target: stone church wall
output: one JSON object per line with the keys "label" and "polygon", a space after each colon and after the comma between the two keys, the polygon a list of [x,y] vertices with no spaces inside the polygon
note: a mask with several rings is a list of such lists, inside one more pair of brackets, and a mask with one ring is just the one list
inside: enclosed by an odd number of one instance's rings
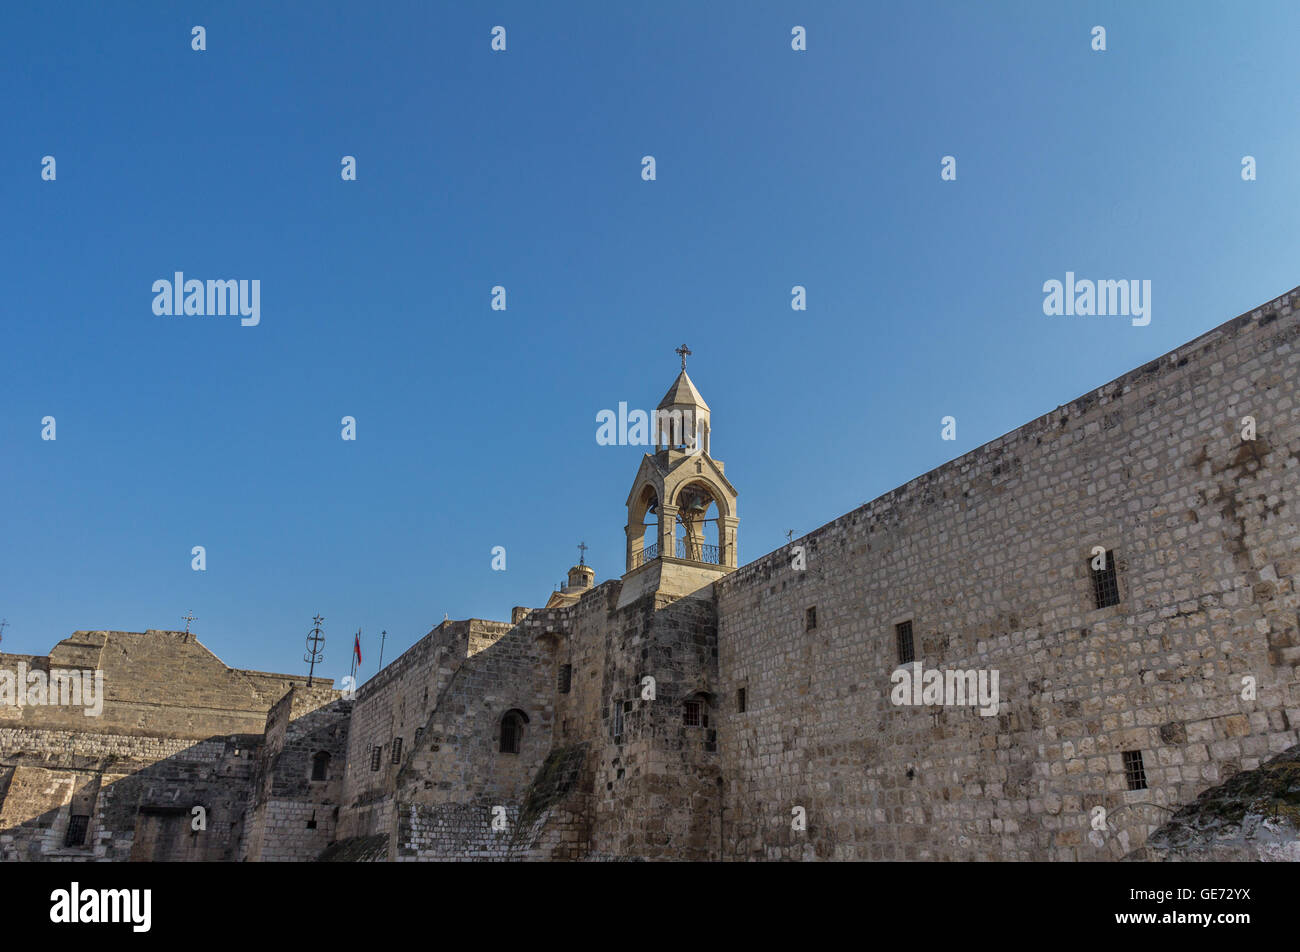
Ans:
{"label": "stone church wall", "polygon": [[[750,563],[717,584],[725,859],[1108,859],[1127,854],[1175,808],[1230,775],[1296,743],[1300,717],[1298,610],[1300,447],[1300,325],[1292,292],[794,541],[806,550],[806,571],[795,570],[790,546]],[[968,707],[895,706],[889,698],[898,657],[896,624],[911,620],[917,659],[928,668],[998,670],[1002,705],[994,717]],[[1089,563],[1095,545],[1115,552],[1121,603],[1097,609]],[[1141,751],[1148,789],[1128,789],[1125,751]],[[1242,440],[1242,419],[1256,418],[1257,439]],[[1256,679],[1257,700],[1242,700],[1244,676]],[[791,828],[795,807],[806,809],[807,832]],[[1093,829],[1098,807],[1105,811],[1105,829]]]}
{"label": "stone church wall", "polygon": [[[357,689],[349,733],[338,834],[340,839],[393,832],[393,800],[399,773],[417,745],[417,732],[424,733],[426,722],[466,659],[482,653],[511,628],[510,624],[475,619],[444,622]],[[372,769],[374,748],[380,748],[378,769]],[[393,755],[394,743],[401,738],[401,750],[396,760]]]}
{"label": "stone church wall", "polygon": [[[51,704],[19,707],[0,704],[0,860],[236,860],[243,835],[253,776],[268,710],[287,692],[305,679],[228,668],[188,632],[80,632],[57,644],[48,656],[0,655],[0,669],[70,670],[103,673],[104,704],[98,716],[86,716],[84,707]],[[68,829],[80,815],[87,827],[79,842],[68,843]],[[206,830],[192,830],[195,806],[204,807]]]}
{"label": "stone church wall", "polygon": [[[615,580],[590,590],[575,605],[533,611],[491,645],[465,661],[438,699],[417,747],[397,779],[394,854],[397,859],[511,859],[621,857],[715,859],[720,847],[719,759],[713,709],[716,656],[715,608],[710,597],[672,599],[649,595],[616,610],[621,584]],[[528,717],[519,754],[499,750],[501,716],[514,708]],[[698,698],[702,712],[698,727],[683,724],[684,701]],[[507,819],[503,829],[492,829],[493,809]],[[566,692],[560,685],[560,666],[570,666]],[[621,711],[622,731],[615,735],[616,706]],[[647,697],[646,677],[654,678],[653,697]]]}
{"label": "stone church wall", "polygon": [[[1296,744],[1300,718],[1300,522],[1299,289],[885,495],[713,583],[681,560],[663,560],[589,589],[572,584],[542,609],[515,611],[512,623],[472,620],[442,623],[345,700],[327,684],[228,668],[187,632],[77,632],[44,656],[0,655],[0,668],[103,670],[107,700],[100,718],[66,707],[0,708],[0,860],[253,859],[725,859],[1097,860],[1131,855],[1182,803]],[[922,670],[997,675],[997,709],[985,717],[974,705],[894,704],[901,624],[906,623]],[[1115,569],[1118,603],[1098,606],[1091,565],[1099,546]],[[526,718],[519,752],[501,751],[502,716],[517,709]],[[87,818],[83,842],[65,844],[74,816]],[[189,828],[193,806],[207,809],[207,831]],[[312,757],[329,754],[327,777],[312,779]]]}
{"label": "stone church wall", "polygon": [[[242,858],[257,861],[305,861],[317,858],[335,838],[341,798],[352,702],[340,699],[340,693],[328,687],[294,687],[268,714],[265,740],[259,751]],[[320,780],[315,777],[316,758],[324,755]]]}

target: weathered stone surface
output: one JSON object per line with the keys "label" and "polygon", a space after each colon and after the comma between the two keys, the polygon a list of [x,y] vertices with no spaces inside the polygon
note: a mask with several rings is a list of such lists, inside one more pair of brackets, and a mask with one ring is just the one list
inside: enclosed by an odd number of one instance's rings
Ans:
{"label": "weathered stone surface", "polygon": [[1238,772],[1225,782],[1202,793],[1195,802],[1179,810],[1171,819],[1151,834],[1144,846],[1124,858],[1128,860],[1177,861],[1300,861],[1300,747],[1295,747],[1252,770]]}
{"label": "weathered stone surface", "polygon": [[[0,859],[131,858],[414,860],[1103,860],[1221,853],[1295,859],[1291,755],[1258,773],[1286,787],[1248,787],[1256,767],[1300,741],[1300,519],[1299,288],[829,523],[777,551],[737,568],[736,492],[718,461],[670,447],[642,459],[628,503],[627,573],[598,585],[584,565],[539,609],[516,608],[511,622],[445,621],[363,686],[352,703],[286,676],[231,670],[182,632],[79,632],[42,660],[0,655],[0,662],[108,668],[112,673],[104,717],[91,726],[78,711],[0,709]],[[986,717],[970,705],[895,704],[890,694],[908,629],[915,659],[926,671],[998,674],[998,710]],[[718,561],[704,564],[702,508],[680,496],[697,481],[720,497]],[[647,555],[642,514],[659,512],[658,552],[670,552],[680,502],[690,514],[685,552],[701,559]],[[1099,546],[1115,562],[1118,602],[1098,606],[1090,564]],[[1215,822],[1192,814],[1147,840],[1178,808],[1231,777],[1210,799]],[[221,823],[194,839],[175,811],[201,801]],[[63,849],[69,818],[93,804],[88,848]],[[311,761],[330,755],[328,779],[310,781]]]}
{"label": "weathered stone surface", "polygon": [[[349,706],[326,682],[307,689],[304,678],[227,668],[189,632],[141,632],[78,632],[43,657],[0,655],[0,670],[15,670],[20,662],[31,668],[102,671],[105,700],[99,716],[87,717],[83,706],[0,706],[0,860],[166,860],[313,859],[332,838],[345,749]],[[309,758],[321,750],[334,756],[334,783],[311,783]],[[67,842],[74,816],[85,816],[86,830],[80,842]]]}

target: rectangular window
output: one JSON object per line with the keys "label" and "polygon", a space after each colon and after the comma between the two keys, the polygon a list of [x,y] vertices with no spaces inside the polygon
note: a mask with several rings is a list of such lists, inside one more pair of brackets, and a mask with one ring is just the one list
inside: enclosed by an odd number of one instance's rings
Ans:
{"label": "rectangular window", "polygon": [[817,612],[816,607],[810,607],[806,609],[806,630],[814,630],[817,626]]}
{"label": "rectangular window", "polygon": [[613,703],[612,733],[614,742],[618,744],[622,742],[622,737],[624,729],[623,706],[623,702],[616,699]]}
{"label": "rectangular window", "polygon": [[[1118,588],[1117,565],[1114,552],[1107,549],[1103,554],[1089,559],[1089,566],[1091,570],[1092,584],[1096,608],[1101,608],[1120,604],[1120,600]],[[1101,565],[1100,569],[1096,567],[1099,560]]]}
{"label": "rectangular window", "polygon": [[567,694],[571,692],[572,664],[564,664],[560,666],[558,676],[558,692],[561,694]]}
{"label": "rectangular window", "polygon": [[1145,775],[1142,753],[1140,750],[1123,751],[1123,763],[1128,790],[1142,790],[1148,787]]}
{"label": "rectangular window", "polygon": [[382,747],[377,745],[372,748],[371,763],[371,771],[377,771],[380,769],[382,756]]}
{"label": "rectangular window", "polygon": [[400,736],[393,741],[392,752],[392,764],[398,764],[401,762],[401,755],[403,740]]}
{"label": "rectangular window", "polygon": [[744,713],[746,709],[747,693],[746,688],[741,687],[737,691],[737,709],[738,713]]}
{"label": "rectangular window", "polygon": [[88,828],[90,817],[86,815],[71,815],[65,839],[65,847],[83,847]]}
{"label": "rectangular window", "polygon": [[896,635],[899,664],[906,664],[915,661],[915,656],[913,639],[912,620],[896,624]]}
{"label": "rectangular window", "polygon": [[683,725],[689,727],[700,727],[704,726],[703,717],[703,702],[698,699],[691,699],[684,702],[683,711]]}

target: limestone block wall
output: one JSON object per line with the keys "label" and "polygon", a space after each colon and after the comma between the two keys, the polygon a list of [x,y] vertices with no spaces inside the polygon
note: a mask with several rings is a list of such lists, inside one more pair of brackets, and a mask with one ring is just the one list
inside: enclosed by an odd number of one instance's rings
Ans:
{"label": "limestone block wall", "polygon": [[[440,694],[409,760],[398,775],[393,854],[397,859],[513,859],[550,857],[575,858],[587,850],[589,768],[577,791],[566,788],[567,806],[558,807],[548,798],[545,809],[538,805],[536,786],[548,776],[548,759],[566,743],[557,711],[565,711],[564,727],[575,737],[598,732],[600,681],[589,691],[559,693],[558,666],[572,659],[568,635],[574,613],[603,616],[617,590],[606,587],[602,593],[562,607],[515,612],[517,622],[464,662]],[[500,731],[503,714],[514,709],[527,717],[518,754],[500,751]],[[585,728],[576,698],[586,696],[591,723]],[[492,827],[494,811],[507,819],[506,829]],[[588,684],[600,674],[599,666],[581,675]]]}
{"label": "limestone block wall", "polygon": [[[102,672],[104,704],[97,716],[87,717],[84,706],[40,705],[19,707],[0,704],[0,858],[13,860],[168,859],[234,860],[242,840],[254,769],[269,708],[306,678],[230,669],[189,633],[150,630],[146,632],[80,631],[56,645],[48,656],[0,655],[0,670]],[[88,816],[88,830],[80,844],[65,844],[72,816]],[[195,806],[204,808],[206,829],[192,829]]]}
{"label": "limestone block wall", "polygon": [[[259,750],[257,771],[252,781],[252,792],[242,858],[256,861],[315,860],[335,837],[341,797],[352,702],[341,698],[340,692],[327,687],[294,687],[268,714],[264,745]],[[321,779],[314,779],[315,760],[321,753],[327,757]]]}
{"label": "limestone block wall", "polygon": [[0,705],[0,721],[21,719],[25,724],[50,728],[145,734],[162,737],[203,737],[226,734],[261,732],[268,709],[302,678],[229,668],[200,642],[193,633],[150,630],[143,633],[112,631],[80,631],[58,643],[47,656],[35,657],[0,654],[0,669],[15,671],[20,661],[42,669],[102,671],[106,701],[100,716],[88,718],[82,708],[55,705],[17,708]]}
{"label": "limestone block wall", "polygon": [[[1300,721],[1297,491],[1300,487],[1300,332],[1294,291],[796,540],[806,551],[806,571],[794,569],[790,547],[769,554],[717,583],[721,710],[719,737],[725,783],[722,841],[725,859],[1109,859],[1133,850],[1179,806],[1224,778],[1296,743]],[[987,718],[969,707],[893,705],[891,675],[899,667],[897,624],[912,623],[916,659],[927,668],[998,670],[1001,709]],[[1112,551],[1118,562],[1119,605],[1097,608],[1089,562],[1095,545]],[[1147,787],[1131,790],[1124,752],[1140,752]],[[792,829],[794,807],[806,809],[807,831]],[[1256,422],[1256,440],[1241,437],[1246,415]],[[1255,699],[1242,697],[1245,677],[1254,679]],[[1105,828],[1092,828],[1100,808]]]}
{"label": "limestone block wall", "polygon": [[[554,832],[563,857],[715,859],[720,849],[719,755],[716,728],[716,609],[707,585],[699,598],[680,598],[653,589],[628,603],[623,582],[614,579],[593,588],[571,606],[530,612],[519,625],[540,645],[549,646],[537,692],[554,698],[555,750],[580,744],[587,752],[578,790],[584,799],[566,800],[567,820],[551,820],[542,839]],[[684,701],[698,698],[703,716],[698,727],[684,724]],[[568,665],[568,692],[560,690],[558,672]],[[646,678],[653,678],[653,698],[647,697]]]}
{"label": "limestone block wall", "polygon": [[[423,726],[419,743],[413,745],[411,757],[397,779],[400,803],[468,802],[482,797],[503,804],[520,796],[550,751],[553,740],[555,673],[552,648],[535,636],[531,627],[502,625],[507,630],[488,647],[467,659],[452,677]],[[518,753],[500,752],[501,721],[505,713],[520,710],[528,721],[524,724]]]}
{"label": "limestone block wall", "polygon": [[[142,859],[234,859],[249,793],[257,735],[238,735],[197,742],[175,739],[20,728],[0,729],[0,749],[6,753],[0,767],[0,861],[63,860],[131,860],[142,813],[157,818],[145,824],[165,825],[172,835],[156,845],[162,853],[135,856]],[[65,837],[73,812],[91,816],[82,846],[65,846]],[[196,832],[190,829],[194,806],[204,807],[208,829]]]}
{"label": "limestone block wall", "polygon": [[[591,847],[595,855],[652,859],[716,860],[720,845],[719,756],[716,728],[717,643],[716,638],[716,608],[711,599],[679,598],[650,594],[616,611],[574,623],[575,656],[586,666],[601,660],[599,720],[584,723],[584,737],[596,752]],[[699,700],[701,717],[699,726],[686,726],[684,712],[686,699]],[[645,678],[654,678],[654,698],[646,698]],[[617,706],[621,707],[622,732],[616,735]]]}
{"label": "limestone block wall", "polygon": [[[357,690],[349,730],[338,835],[343,838],[392,832],[392,800],[398,773],[416,745],[416,730],[422,730],[438,699],[466,658],[482,652],[512,626],[507,624],[475,619],[442,623]],[[394,763],[393,748],[395,739],[402,738],[401,763]],[[372,770],[372,752],[375,747],[381,748],[379,770]]]}
{"label": "limestone block wall", "polygon": [[[716,712],[716,608],[710,597],[680,598],[651,593],[620,609],[621,583],[613,580],[588,591],[575,604],[532,611],[489,648],[466,660],[440,697],[411,759],[398,777],[394,855],[400,858],[539,859],[542,851],[554,858],[716,858],[722,849]],[[549,804],[544,821],[536,819],[534,793],[557,751],[582,748],[584,769],[560,803]],[[499,719],[513,707],[530,717],[519,755],[499,752]],[[492,807],[504,808],[511,821],[510,835],[490,828]],[[700,724],[686,726],[683,703],[690,697],[700,703]],[[569,665],[568,691],[560,689],[560,666]],[[526,849],[519,845],[520,823],[528,829]],[[646,697],[646,677],[654,678],[653,697]]]}
{"label": "limestone block wall", "polygon": [[499,797],[470,797],[460,802],[402,803],[398,806],[394,857],[399,861],[541,861],[586,859],[590,846],[590,809],[591,765],[586,744],[553,748],[525,790],[514,793],[510,803]]}

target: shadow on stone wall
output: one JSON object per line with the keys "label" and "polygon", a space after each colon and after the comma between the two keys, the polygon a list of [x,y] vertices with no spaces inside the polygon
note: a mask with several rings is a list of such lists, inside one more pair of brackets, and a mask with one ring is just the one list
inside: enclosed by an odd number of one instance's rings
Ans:
{"label": "shadow on stone wall", "polygon": [[[243,859],[315,857],[334,835],[347,729],[346,702],[337,702],[284,723],[269,745],[265,734],[233,734],[189,740],[21,729],[0,760],[0,861],[237,861]],[[331,752],[331,767],[326,780],[312,780],[313,756],[320,751]]]}

